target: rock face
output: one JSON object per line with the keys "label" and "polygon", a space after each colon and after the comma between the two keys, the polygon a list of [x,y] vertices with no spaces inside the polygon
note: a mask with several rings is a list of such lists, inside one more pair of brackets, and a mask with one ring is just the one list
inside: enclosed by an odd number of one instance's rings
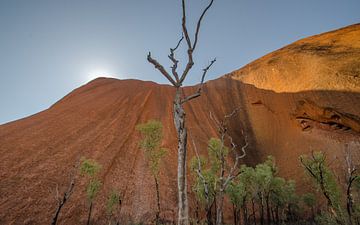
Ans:
{"label": "rock face", "polygon": [[[176,221],[176,194],[177,143],[172,114],[172,102],[174,90],[171,86],[142,81],[99,78],[75,90],[48,109],[33,116],[0,126],[0,224],[49,224],[56,207],[56,186],[61,192],[67,188],[73,166],[82,157],[92,158],[102,164],[100,178],[103,184],[101,191],[94,204],[93,218],[95,223],[104,224],[107,218],[105,208],[107,196],[113,188],[122,193],[123,197],[121,210],[117,213],[123,221],[146,222],[153,220],[156,206],[156,195],[154,181],[150,174],[143,153],[138,146],[140,136],[135,126],[150,119],[157,119],[163,122],[164,137],[163,146],[168,149],[160,174],[160,194],[163,218]],[[238,147],[244,144],[243,130],[250,144],[243,162],[252,165],[262,161],[267,155],[274,155],[282,175],[296,180],[301,191],[308,187],[303,179],[303,171],[298,160],[298,156],[318,149],[327,153],[329,161],[335,161],[334,168],[341,171],[344,159],[343,154],[346,148],[353,150],[354,158],[359,163],[360,134],[360,24],[301,40],[263,57],[238,70],[205,84],[203,95],[186,105],[189,138],[194,139],[200,151],[205,154],[208,139],[217,135],[217,128],[210,116],[211,111],[218,119],[239,107],[241,111],[232,119],[229,129]],[[85,191],[85,178],[78,175],[73,194],[60,215],[59,224],[74,224],[85,223],[87,214]],[[186,87],[184,93],[191,94],[197,87]],[[189,143],[189,159],[194,155],[193,149]]]}

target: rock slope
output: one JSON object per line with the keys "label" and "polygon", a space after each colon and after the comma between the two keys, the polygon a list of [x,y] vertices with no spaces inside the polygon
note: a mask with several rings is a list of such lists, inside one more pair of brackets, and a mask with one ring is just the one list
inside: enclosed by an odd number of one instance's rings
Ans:
{"label": "rock slope", "polygon": [[[135,128],[137,124],[153,119],[161,120],[164,127],[164,137],[163,146],[169,149],[161,168],[160,191],[163,217],[169,220],[176,220],[176,137],[172,116],[172,99],[175,91],[171,86],[135,80],[122,80],[99,78],[75,90],[48,109],[32,116],[0,126],[0,224],[45,224],[50,222],[56,206],[56,186],[61,191],[66,189],[73,166],[82,157],[93,158],[103,165],[100,175],[103,186],[95,202],[93,218],[95,223],[104,224],[106,220],[105,205],[107,194],[114,188],[123,194],[122,207],[118,213],[123,221],[148,222],[154,218],[155,196],[154,182],[150,174],[143,154],[138,145],[140,137]],[[301,190],[308,188],[298,161],[298,156],[318,149],[326,152],[335,169],[342,170],[343,153],[346,148],[353,150],[355,160],[359,163],[360,134],[360,25],[356,24],[345,28],[301,40],[263,57],[238,70],[205,84],[203,95],[186,106],[190,138],[195,140],[201,152],[205,154],[208,139],[217,135],[217,128],[208,113],[212,112],[218,119],[239,106],[240,111],[231,121],[229,129],[238,147],[244,144],[243,131],[250,143],[244,162],[250,165],[260,162],[268,155],[274,155],[283,176],[296,180]],[[87,208],[84,187],[85,179],[78,174],[74,193],[60,215],[59,224],[77,224],[86,222]],[[194,92],[197,87],[188,87],[183,91],[187,94]],[[189,159],[195,153],[189,144]]]}

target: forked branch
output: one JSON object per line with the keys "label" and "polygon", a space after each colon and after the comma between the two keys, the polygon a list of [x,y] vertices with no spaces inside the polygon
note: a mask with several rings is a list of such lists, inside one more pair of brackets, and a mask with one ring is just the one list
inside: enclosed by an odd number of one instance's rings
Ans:
{"label": "forked branch", "polygon": [[216,61],[216,57],[215,59],[213,59],[209,65],[204,69],[203,68],[203,73],[201,78],[201,82],[200,82],[198,90],[193,94],[184,98],[181,102],[182,104],[187,102],[191,100],[200,96],[201,94],[202,89],[206,75],[208,71],[211,67]]}
{"label": "forked branch", "polygon": [[178,62],[179,62],[175,57],[175,51],[177,50],[181,43],[184,38],[184,36],[182,36],[178,42],[175,48],[170,48],[170,55],[169,53],[168,58],[173,62],[173,66],[171,66],[173,76],[175,77],[177,83],[179,83],[179,77],[177,72]]}
{"label": "forked branch", "polygon": [[173,86],[177,87],[178,85],[178,83],[174,81],[174,80],[171,76],[161,64],[156,60],[152,58],[151,53],[150,51],[147,56],[147,60],[152,64],[153,64],[156,69],[164,75]]}

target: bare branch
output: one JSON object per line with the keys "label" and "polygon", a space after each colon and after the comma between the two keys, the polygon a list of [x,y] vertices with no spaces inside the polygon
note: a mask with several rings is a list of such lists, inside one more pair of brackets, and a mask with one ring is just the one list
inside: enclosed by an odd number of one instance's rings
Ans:
{"label": "bare branch", "polygon": [[[247,140],[247,136],[245,135],[244,134],[245,141],[245,145],[241,147],[242,155],[238,155],[236,152],[236,155],[235,162],[228,175],[227,178],[224,183],[223,187],[225,190],[227,186],[230,181],[239,175],[241,171],[240,171],[237,173],[235,173],[238,168],[239,163],[240,159],[244,158],[246,155],[246,148],[247,148],[249,144]],[[231,145],[233,146],[233,150],[235,150],[236,144],[232,142],[232,139],[229,134],[229,136],[231,139]]]}
{"label": "bare branch", "polygon": [[188,47],[188,49],[192,49],[192,46],[188,31],[186,25],[186,9],[185,0],[182,0],[182,27],[183,33],[185,37]]}
{"label": "bare branch", "polygon": [[208,71],[211,67],[216,61],[216,57],[215,59],[213,59],[209,65],[204,69],[203,68],[203,73],[201,78],[201,82],[200,82],[198,90],[193,94],[184,98],[181,102],[182,104],[187,102],[191,100],[200,96],[201,94],[202,88],[204,83],[205,77]]}
{"label": "bare branch", "polygon": [[175,52],[180,45],[180,44],[184,38],[183,34],[181,38],[178,42],[175,48],[170,48],[170,55],[168,55],[169,59],[173,62],[173,66],[171,67],[173,76],[175,77],[177,83],[179,83],[179,77],[177,71],[176,71],[178,66],[178,62],[179,62],[175,57]]}
{"label": "bare branch", "polygon": [[199,19],[197,24],[195,36],[195,39],[193,47],[193,52],[195,49],[198,41],[198,37],[201,24],[202,20],[206,13],[212,5],[214,1],[215,0],[211,0],[209,4],[204,10]]}
{"label": "bare branch", "polygon": [[211,111],[209,113],[211,121],[212,119],[218,128],[220,125],[220,123],[216,117],[216,115],[215,117]]}
{"label": "bare branch", "polygon": [[178,85],[170,75],[160,63],[156,60],[151,57],[151,52],[149,52],[147,56],[147,60],[152,64],[154,65],[156,69],[160,71],[168,80],[173,86],[177,87]]}
{"label": "bare branch", "polygon": [[191,136],[189,133],[191,139],[193,140],[192,141],[195,153],[197,158],[198,164],[198,169],[195,170],[198,175],[201,179],[204,187],[205,193],[207,199],[206,199],[209,203],[209,199],[210,195],[209,190],[208,183],[202,173],[200,156],[199,156],[196,145],[193,138]]}
{"label": "bare branch", "polygon": [[193,51],[191,41],[186,25],[186,9],[185,0],[182,0],[182,27],[183,33],[185,37],[188,47],[187,53],[188,55],[188,62],[182,74],[179,82],[180,82],[181,85],[186,76],[194,64],[192,55]]}
{"label": "bare branch", "polygon": [[52,225],[56,225],[58,218],[59,215],[62,208],[65,204],[72,194],[74,189],[76,176],[76,173],[78,165],[77,163],[74,167],[74,171],[71,172],[70,179],[70,183],[68,187],[67,191],[64,192],[62,197],[59,196],[59,192],[58,185],[56,185],[56,199],[58,203],[57,208],[51,222]]}

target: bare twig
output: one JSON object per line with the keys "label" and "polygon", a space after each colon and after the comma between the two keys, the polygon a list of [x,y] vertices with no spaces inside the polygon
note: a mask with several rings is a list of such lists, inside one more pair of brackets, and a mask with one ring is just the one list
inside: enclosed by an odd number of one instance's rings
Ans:
{"label": "bare twig", "polygon": [[193,94],[184,98],[181,102],[182,104],[191,100],[200,96],[201,94],[202,89],[205,78],[206,75],[208,71],[211,67],[216,61],[216,57],[215,59],[213,59],[209,65],[204,69],[203,68],[203,73],[200,84],[199,83],[199,87],[196,93]]}
{"label": "bare twig", "polygon": [[67,190],[64,192],[62,197],[59,196],[59,191],[58,184],[56,184],[56,199],[58,203],[57,206],[54,216],[52,219],[51,225],[56,225],[60,212],[63,207],[72,194],[74,190],[75,184],[76,171],[77,171],[78,164],[77,163],[74,167],[74,171],[71,172],[70,177],[70,182]]}
{"label": "bare twig", "polygon": [[186,17],[185,0],[182,0],[182,9],[183,14],[182,23],[183,33],[185,37],[188,47],[187,54],[188,52],[188,62],[184,70],[180,79],[180,81],[181,85],[190,70],[194,64],[193,57],[193,53],[197,44],[198,40],[199,33],[202,20],[206,13],[212,5],[214,0],[211,0],[209,4],[204,10],[201,15],[197,23],[196,31],[195,36],[194,45],[192,45],[189,35],[186,25]]}
{"label": "bare twig", "polygon": [[170,83],[176,87],[178,86],[178,83],[174,81],[174,80],[162,65],[156,60],[151,57],[151,52],[149,52],[147,56],[147,60],[152,64],[154,65],[156,69],[160,71],[168,80]]}
{"label": "bare twig", "polygon": [[211,0],[209,4],[205,9],[201,15],[198,21],[196,29],[195,38],[194,44],[193,46],[193,50],[195,50],[198,40],[199,32],[202,20],[206,13],[212,5],[214,1],[215,0]]}
{"label": "bare twig", "polygon": [[178,62],[179,62],[175,57],[175,52],[180,45],[180,44],[184,38],[184,36],[182,36],[178,42],[175,48],[170,48],[170,55],[169,53],[168,58],[173,62],[173,66],[171,67],[173,76],[175,77],[177,83],[179,83],[179,76],[177,72]]}

